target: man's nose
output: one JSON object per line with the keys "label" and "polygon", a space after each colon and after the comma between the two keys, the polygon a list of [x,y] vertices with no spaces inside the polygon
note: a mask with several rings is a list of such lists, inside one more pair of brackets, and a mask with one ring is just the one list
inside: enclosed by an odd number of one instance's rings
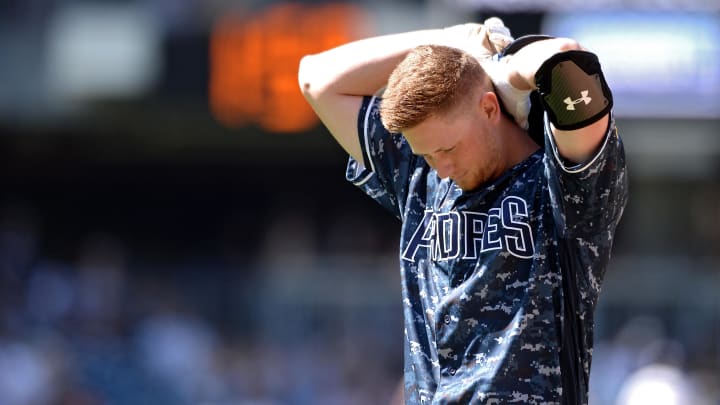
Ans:
{"label": "man's nose", "polygon": [[436,159],[435,164],[435,168],[437,173],[440,178],[444,178],[451,177],[455,170],[455,166],[453,162],[449,159]]}

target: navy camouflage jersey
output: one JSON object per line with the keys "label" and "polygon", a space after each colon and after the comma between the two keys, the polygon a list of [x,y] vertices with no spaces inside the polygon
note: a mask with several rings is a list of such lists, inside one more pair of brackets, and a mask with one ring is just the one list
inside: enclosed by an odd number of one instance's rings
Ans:
{"label": "navy camouflage jersey", "polygon": [[379,98],[365,97],[359,114],[358,129],[365,163],[349,159],[347,178],[403,221],[400,242],[401,281],[405,328],[404,357],[405,402],[409,404],[586,404],[593,342],[593,314],[612,246],[614,232],[628,198],[624,154],[613,120],[600,150],[586,164],[569,167],[560,159],[546,123],[545,146],[493,181],[472,192],[463,192],[451,179],[441,179],[422,157],[413,155],[403,136],[387,132],[380,121]]}

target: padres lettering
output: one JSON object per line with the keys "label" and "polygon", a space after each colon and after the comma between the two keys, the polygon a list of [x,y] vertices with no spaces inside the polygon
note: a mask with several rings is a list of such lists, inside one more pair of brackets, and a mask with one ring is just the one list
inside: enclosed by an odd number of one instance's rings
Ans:
{"label": "padres lettering", "polygon": [[466,259],[476,259],[480,253],[496,250],[503,250],[517,257],[528,258],[533,257],[534,247],[526,200],[511,195],[503,200],[500,208],[494,208],[485,213],[466,211],[461,212],[435,213],[429,210],[425,211],[423,219],[415,231],[402,255],[404,259],[414,262],[421,249],[425,249],[426,253],[420,256],[437,261],[459,258]]}

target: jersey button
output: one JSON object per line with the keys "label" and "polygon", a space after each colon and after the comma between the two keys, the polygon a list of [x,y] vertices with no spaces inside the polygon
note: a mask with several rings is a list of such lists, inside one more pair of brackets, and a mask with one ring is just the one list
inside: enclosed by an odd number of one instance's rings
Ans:
{"label": "jersey button", "polygon": [[449,374],[453,376],[456,374],[456,369],[452,368],[449,368],[448,371]]}
{"label": "jersey button", "polygon": [[447,313],[444,317],[444,323],[446,324],[450,324],[451,320],[451,316],[448,314]]}

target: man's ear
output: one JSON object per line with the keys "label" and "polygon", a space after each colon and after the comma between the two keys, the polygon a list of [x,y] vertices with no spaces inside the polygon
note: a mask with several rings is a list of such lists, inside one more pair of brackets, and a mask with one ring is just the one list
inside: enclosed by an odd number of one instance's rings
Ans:
{"label": "man's ear", "polygon": [[480,100],[480,110],[483,115],[487,119],[492,122],[499,122],[501,113],[499,102],[496,94],[491,91],[486,91],[482,96]]}

